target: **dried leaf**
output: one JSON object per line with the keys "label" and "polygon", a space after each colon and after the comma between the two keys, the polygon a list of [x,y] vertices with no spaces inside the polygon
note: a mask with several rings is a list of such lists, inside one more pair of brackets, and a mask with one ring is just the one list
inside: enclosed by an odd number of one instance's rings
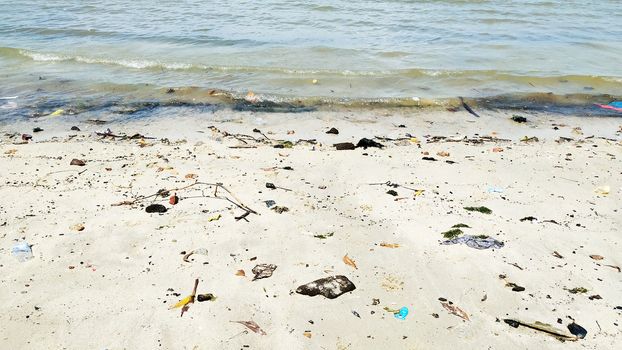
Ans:
{"label": "dried leaf", "polygon": [[241,269],[239,270],[234,274],[237,276],[245,277],[246,275],[244,270]]}
{"label": "dried leaf", "polygon": [[399,244],[393,243],[387,243],[384,242],[380,243],[381,248],[382,247],[389,248],[399,248],[400,246]]}
{"label": "dried leaf", "polygon": [[437,152],[437,155],[441,157],[449,157],[450,155],[450,153],[445,151],[439,151],[441,152]]}
{"label": "dried leaf", "polygon": [[603,260],[604,258],[603,256],[597,255],[590,255],[590,259],[591,258],[594,260]]}
{"label": "dried leaf", "polygon": [[76,224],[71,226],[70,225],[70,229],[74,231],[83,231],[85,228],[83,224]]}
{"label": "dried leaf", "polygon": [[353,260],[346,254],[343,258],[343,262],[347,265],[354,267],[356,269],[358,269],[354,260]]}
{"label": "dried leaf", "polygon": [[193,173],[189,173],[185,175],[185,178],[188,179],[194,179],[198,178],[198,175]]}
{"label": "dried leaf", "polygon": [[303,337],[304,336],[308,338],[311,338],[312,337],[312,333],[307,331],[303,333]]}
{"label": "dried leaf", "polygon": [[452,314],[461,318],[468,321],[470,320],[467,313],[465,312],[457,306],[449,303],[450,302],[441,302],[441,305],[448,311]]}
{"label": "dried leaf", "polygon": [[251,320],[252,321],[232,321],[230,322],[242,324],[252,331],[258,334],[265,335],[267,335],[267,333],[263,330],[261,328],[258,324]]}

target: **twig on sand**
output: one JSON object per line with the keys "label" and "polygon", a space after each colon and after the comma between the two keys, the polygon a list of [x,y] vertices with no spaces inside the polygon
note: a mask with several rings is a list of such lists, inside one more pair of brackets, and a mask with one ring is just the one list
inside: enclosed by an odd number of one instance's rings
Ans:
{"label": "twig on sand", "polygon": [[[169,189],[162,189],[151,195],[140,195],[131,200],[127,200],[112,204],[112,206],[133,205],[149,199],[153,199],[152,203],[159,197],[167,198],[169,193],[179,193],[184,190],[203,186],[209,188],[214,188],[213,194],[206,194],[203,188],[201,196],[183,197],[179,197],[180,199],[199,198],[197,197],[225,200],[231,203],[240,209],[244,211],[244,213],[236,218],[236,220],[245,219],[250,214],[260,215],[257,212],[247,206],[241,201],[228,189],[221,183],[210,183],[198,181],[189,185],[181,187]],[[219,189],[227,193],[223,195],[218,194]]]}

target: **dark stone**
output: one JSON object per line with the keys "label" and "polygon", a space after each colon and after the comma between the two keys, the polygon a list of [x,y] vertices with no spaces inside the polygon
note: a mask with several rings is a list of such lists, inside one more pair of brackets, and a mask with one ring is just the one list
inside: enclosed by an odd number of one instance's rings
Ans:
{"label": "dark stone", "polygon": [[393,196],[397,196],[399,194],[394,190],[390,190],[386,192],[388,194]]}
{"label": "dark stone", "polygon": [[276,189],[276,186],[272,183],[267,183],[265,184],[266,188],[272,189]]}
{"label": "dark stone", "polygon": [[437,161],[435,158],[431,157],[424,157],[421,159],[428,161]]}
{"label": "dark stone", "polygon": [[168,210],[167,209],[164,205],[158,204],[151,204],[145,208],[145,211],[148,213],[164,213]]}
{"label": "dark stone", "polygon": [[353,150],[357,147],[352,143],[348,142],[344,143],[339,143],[332,145],[338,150]]}
{"label": "dark stone", "polygon": [[366,149],[369,147],[382,148],[385,146],[384,145],[370,139],[364,138],[361,139],[360,139],[356,146],[357,148],[362,147],[365,149]]}
{"label": "dark stone", "polygon": [[576,336],[581,339],[583,339],[587,334],[587,330],[582,327],[579,325],[573,322],[567,326],[567,327],[571,334],[575,335]]}
{"label": "dark stone", "polygon": [[296,289],[296,293],[311,296],[322,295],[327,298],[332,299],[336,298],[345,293],[355,290],[356,286],[346,277],[342,275],[338,275],[319,279],[309,283],[300,286]]}
{"label": "dark stone", "polygon": [[35,127],[34,129],[33,127],[33,133],[41,132],[45,130],[39,127]]}
{"label": "dark stone", "polygon": [[81,131],[79,127],[75,126],[72,126],[70,130],[75,131]]}
{"label": "dark stone", "polygon": [[519,123],[523,123],[527,122],[527,118],[520,116],[517,115],[513,115],[511,119],[512,120],[515,122]]}
{"label": "dark stone", "polygon": [[85,161],[77,159],[72,159],[70,163],[70,165],[83,166],[85,166]]}
{"label": "dark stone", "polygon": [[339,132],[336,128],[332,127],[331,129],[326,132],[326,134],[335,134],[335,135],[339,134]]}
{"label": "dark stone", "polygon": [[520,325],[520,323],[514,320],[510,319],[504,319],[504,322],[514,328],[518,328]]}

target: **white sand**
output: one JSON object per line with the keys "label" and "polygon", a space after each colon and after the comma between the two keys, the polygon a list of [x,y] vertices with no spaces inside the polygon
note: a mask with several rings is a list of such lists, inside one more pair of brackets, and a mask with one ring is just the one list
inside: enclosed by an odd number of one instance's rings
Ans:
{"label": "white sand", "polygon": [[[77,123],[83,131],[69,131],[71,116],[3,125],[0,147],[0,301],[0,349],[589,349],[615,349],[621,335],[622,309],[622,272],[605,265],[622,266],[621,241],[622,148],[619,119],[529,115],[527,125],[508,121],[511,113],[485,113],[479,120],[463,112],[402,110],[394,111],[367,111],[270,114],[223,111],[205,115],[147,119],[99,126]],[[238,222],[233,218],[244,212],[224,200],[184,197],[201,195],[200,191],[178,191],[181,201],[173,208],[165,197],[158,201],[170,209],[163,215],[146,213],[141,205],[110,206],[133,197],[191,184],[188,173],[196,174],[199,181],[223,183],[238,199],[257,212]],[[299,285],[334,274],[346,275],[357,289],[332,300],[293,293]],[[476,250],[463,245],[440,245],[442,233],[458,223],[468,224],[465,234],[485,234],[506,243],[499,250]],[[503,318],[549,323],[565,333],[571,317],[588,331],[586,339],[563,343],[541,332],[506,325]],[[256,148],[236,149],[242,142],[209,130],[210,124],[223,131],[262,137],[251,129],[260,128],[270,139],[318,139],[318,145],[302,143],[287,150],[249,141]],[[336,152],[331,145],[337,142],[356,142],[362,137],[403,137],[407,132],[421,141],[420,147],[409,141],[381,141],[387,148]],[[195,277],[200,279],[198,292],[216,294],[217,301],[196,303],[183,315],[168,308],[191,292]],[[426,135],[473,138],[477,134],[511,140],[476,144],[461,142],[426,143]],[[159,138],[140,148],[139,140],[100,139],[91,132],[108,128],[119,135],[139,133]],[[33,247],[34,259],[21,263],[11,256],[11,246],[24,239]],[[279,266],[270,278],[252,281],[251,268],[263,262]],[[29,132],[36,124],[46,130],[25,145],[5,134]],[[448,313],[438,301],[443,296],[468,313],[470,322]],[[391,187],[368,185],[389,181],[424,191],[419,197],[407,188],[397,187],[398,197],[385,194]],[[268,335],[247,332],[236,320],[254,320]],[[183,262],[180,252],[205,247],[209,255],[192,255],[190,264]],[[411,311],[404,322],[382,308],[398,309],[404,305]],[[486,206],[494,211],[489,215],[464,211],[464,206]],[[290,209],[281,215],[265,207],[265,199]],[[357,262],[356,270],[341,261],[346,254]],[[73,157],[87,161],[85,167],[69,166]],[[594,193],[598,186],[610,186],[609,195]],[[513,292],[506,281],[525,287],[523,292]],[[266,189],[266,181],[293,191]],[[539,142],[519,142],[523,136],[538,136]],[[571,294],[566,289],[585,287],[588,293]],[[69,227],[80,222],[86,228],[79,233]],[[556,143],[558,136],[572,137],[575,141]],[[340,130],[340,135],[324,134],[332,126]],[[312,236],[331,232],[335,235],[323,240]],[[380,247],[381,242],[400,244],[399,248]],[[421,160],[425,151],[437,162]],[[440,151],[450,152],[449,158],[436,155]],[[598,261],[589,257],[594,253],[605,258]],[[538,221],[519,221],[533,215]],[[241,268],[247,277],[234,275]],[[207,222],[220,212],[220,220]],[[289,166],[294,170],[267,169]],[[552,124],[566,124],[554,131]],[[571,131],[581,126],[583,134]],[[587,299],[600,294],[601,300]]]}

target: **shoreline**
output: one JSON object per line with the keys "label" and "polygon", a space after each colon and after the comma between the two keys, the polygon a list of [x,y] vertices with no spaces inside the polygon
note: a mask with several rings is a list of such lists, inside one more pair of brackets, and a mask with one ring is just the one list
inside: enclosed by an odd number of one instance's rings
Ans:
{"label": "shoreline", "polygon": [[[171,112],[164,107],[146,117],[113,119],[109,113],[95,114],[93,118],[112,121],[97,125],[69,115],[14,121],[0,126],[0,194],[5,200],[0,206],[0,285],[3,289],[0,340],[3,348],[211,348],[290,349],[455,348],[457,344],[471,348],[614,348],[621,331],[620,290],[622,259],[618,253],[622,238],[617,230],[622,224],[619,205],[622,185],[622,119],[517,111],[482,110],[478,119],[463,110],[453,112],[437,109],[352,109],[291,113],[220,110]],[[235,203],[241,203],[256,212],[236,221],[244,211],[230,201],[205,197],[212,189],[178,189],[179,204],[170,205],[168,196],[153,200],[169,209],[165,214],[148,214],[144,209],[153,199],[113,206],[164,190],[183,188],[197,182],[224,183]],[[331,275],[345,275],[357,288],[334,299],[296,294],[298,286]],[[587,330],[587,338],[563,343],[539,331],[510,327],[503,319],[548,323],[567,334],[570,317]],[[477,250],[462,244],[442,245],[443,234],[457,224],[466,224],[462,235],[486,235],[505,244],[500,248]],[[193,303],[183,317],[168,308],[190,293],[195,278],[199,278],[198,294],[213,293],[217,300]],[[380,143],[385,147],[337,151],[333,143],[357,142],[364,137]],[[33,259],[21,263],[11,255],[11,247],[22,239],[32,245]],[[252,281],[252,270],[258,264],[276,264],[273,276]],[[449,312],[439,298],[450,301],[466,313],[468,320]],[[232,321],[252,321],[268,334],[260,335]],[[398,320],[390,310],[409,308],[406,320]],[[491,215],[464,210],[470,206],[491,208]],[[280,213],[267,207],[266,200],[289,210]],[[526,124],[510,121],[514,113],[528,118]],[[207,255],[196,254],[183,261],[187,252],[207,249]],[[23,133],[32,134],[33,140],[20,145]],[[73,158],[85,161],[85,166],[69,165]],[[356,267],[345,263],[344,255],[353,260]],[[120,137],[100,136],[108,130]],[[334,126],[340,134],[325,133]],[[514,292],[512,284],[526,289]],[[35,125],[44,131],[31,133]],[[400,186],[374,185],[390,182]]]}

